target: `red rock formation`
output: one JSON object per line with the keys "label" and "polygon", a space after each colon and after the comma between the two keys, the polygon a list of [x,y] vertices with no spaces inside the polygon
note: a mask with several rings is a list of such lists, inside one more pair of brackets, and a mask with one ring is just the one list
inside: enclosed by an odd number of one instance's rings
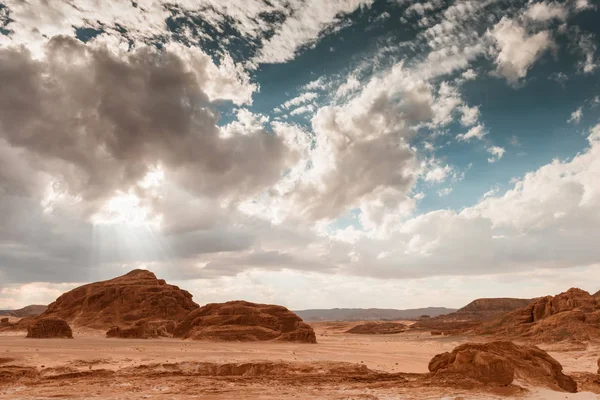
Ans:
{"label": "red rock formation", "polygon": [[150,321],[182,321],[190,311],[197,309],[198,305],[192,301],[192,295],[186,291],[157,278],[152,272],[143,270],[134,270],[125,275],[111,280],[93,283],[79,287],[62,295],[53,303],[49,305],[47,310],[41,317],[53,316],[63,318],[74,326],[80,326],[98,329],[107,329],[117,326],[124,329],[134,326],[137,322]]}
{"label": "red rock formation", "polygon": [[8,324],[9,322],[9,318],[4,318],[0,319],[0,324]]}
{"label": "red rock formation", "polygon": [[384,322],[371,322],[357,325],[346,331],[347,333],[360,334],[394,334],[404,332],[407,328],[405,324],[400,323]]}
{"label": "red rock formation", "polygon": [[33,323],[28,326],[27,338],[73,338],[73,334],[70,326],[65,320],[54,317],[47,317],[43,318],[39,318]]}
{"label": "red rock formation", "polygon": [[175,330],[175,336],[187,339],[201,340],[248,341],[279,340],[299,342],[316,343],[316,337],[313,329],[294,313],[282,306],[258,304],[242,301],[231,301],[233,302],[209,304],[191,312]]}
{"label": "red rock formation", "polygon": [[563,373],[561,364],[542,350],[534,346],[518,346],[511,342],[491,342],[489,343],[467,343],[457,347],[450,353],[445,353],[437,355],[430,361],[429,366],[434,381],[455,381],[460,384],[460,380],[475,381],[484,385],[497,386],[505,386],[511,384],[515,378],[529,383],[536,386],[545,386],[555,390],[562,390],[573,393],[577,392],[577,383],[570,377]]}
{"label": "red rock formation", "polygon": [[598,368],[598,374],[600,374],[600,357],[597,362]]}
{"label": "red rock formation", "polygon": [[588,341],[600,339],[600,299],[592,296],[587,292],[580,289],[573,288],[556,296],[547,296],[539,299],[530,305],[485,323],[473,330],[477,334],[493,334],[508,338],[520,338],[532,340],[538,342],[546,342],[568,340]]}

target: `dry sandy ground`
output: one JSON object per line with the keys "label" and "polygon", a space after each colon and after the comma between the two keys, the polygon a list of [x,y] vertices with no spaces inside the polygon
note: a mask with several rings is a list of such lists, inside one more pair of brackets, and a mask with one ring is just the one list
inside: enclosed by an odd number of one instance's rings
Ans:
{"label": "dry sandy ground", "polygon": [[[353,335],[344,333],[349,323],[313,323],[319,344],[314,345],[276,342],[256,343],[226,343],[181,341],[174,339],[141,340],[129,339],[105,339],[100,331],[76,331],[74,340],[51,340],[25,339],[23,333],[0,336],[0,359],[13,359],[2,366],[36,367],[42,376],[28,381],[26,377],[17,382],[3,383],[0,373],[0,399],[40,399],[61,398],[84,399],[298,399],[479,399],[506,398],[507,393],[491,394],[479,394],[457,389],[420,387],[411,384],[412,374],[427,372],[428,361],[435,355],[452,349],[470,338],[432,336],[427,333],[406,333],[391,335]],[[258,375],[252,376],[191,376],[185,372],[201,363],[204,368],[223,368],[223,364],[252,363],[252,372],[265,363],[271,365],[287,365],[300,366],[300,372],[275,378]],[[585,350],[550,353],[563,364],[566,373],[581,372],[595,373],[600,348],[592,347]],[[574,394],[560,393],[538,388],[529,388],[528,393],[511,393],[511,397],[538,399],[600,399],[599,395],[588,392]],[[356,375],[352,367],[339,362],[362,365],[385,374]],[[303,368],[315,368],[321,372],[305,374]],[[332,371],[343,371],[332,375]]]}

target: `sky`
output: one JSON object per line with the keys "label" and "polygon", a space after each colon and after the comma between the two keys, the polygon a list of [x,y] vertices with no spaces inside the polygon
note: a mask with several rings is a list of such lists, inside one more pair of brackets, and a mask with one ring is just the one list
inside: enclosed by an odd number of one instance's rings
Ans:
{"label": "sky", "polygon": [[411,308],[433,306],[461,307],[477,297],[537,297],[579,287],[592,292],[600,290],[600,38],[600,1],[588,0],[543,1],[501,0],[169,0],[64,0],[42,1],[0,0],[0,309],[52,302],[60,294],[84,283],[112,278],[136,268],[150,269],[160,277],[190,291],[198,304],[238,299],[283,305],[293,309],[347,307]]}

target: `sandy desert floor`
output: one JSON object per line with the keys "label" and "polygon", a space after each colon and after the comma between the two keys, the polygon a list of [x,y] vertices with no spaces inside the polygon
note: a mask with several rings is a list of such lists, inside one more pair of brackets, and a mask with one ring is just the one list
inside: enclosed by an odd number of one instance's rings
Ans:
{"label": "sandy desert floor", "polygon": [[[526,392],[517,390],[503,393],[475,393],[465,389],[428,387],[416,382],[416,374],[427,372],[428,361],[436,354],[447,351],[473,338],[431,336],[428,332],[387,335],[346,335],[347,323],[323,322],[313,324],[319,344],[296,344],[279,342],[247,343],[197,342],[168,339],[145,340],[139,339],[105,339],[101,332],[76,330],[74,340],[53,340],[25,339],[23,334],[3,334],[0,341],[0,399],[121,399],[348,399],[487,399],[513,397],[533,399],[599,399],[600,395],[589,392],[570,394],[528,387]],[[600,347],[588,346],[586,350],[564,351],[547,351],[564,366],[565,373],[596,373]],[[10,381],[3,378],[3,369],[12,373]],[[272,373],[289,367],[293,366],[291,372]],[[13,379],[15,373],[24,376],[17,380]],[[220,373],[225,367],[229,372],[224,376]],[[363,365],[372,371],[366,374]],[[261,373],[265,368],[271,372]]]}

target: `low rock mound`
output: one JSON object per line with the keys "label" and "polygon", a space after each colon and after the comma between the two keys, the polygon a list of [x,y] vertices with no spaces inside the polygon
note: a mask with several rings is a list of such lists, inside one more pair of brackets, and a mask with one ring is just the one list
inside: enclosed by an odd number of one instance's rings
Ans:
{"label": "low rock mound", "polygon": [[346,333],[359,334],[394,334],[403,332],[406,330],[407,326],[401,323],[383,322],[380,323],[375,322],[362,324],[357,325],[346,331]]}
{"label": "low rock mound", "polygon": [[74,326],[105,330],[117,326],[125,329],[135,326],[137,322],[164,320],[179,322],[185,318],[189,312],[198,308],[197,304],[192,301],[192,295],[176,286],[167,284],[164,280],[158,279],[152,272],[144,270],[135,270],[125,275],[111,280],[93,283],[76,288],[62,295],[53,303],[49,305],[47,310],[40,317],[58,317],[64,319]]}
{"label": "low rock mound", "polygon": [[484,385],[495,386],[508,386],[516,379],[538,386],[544,386],[556,390],[561,390],[573,393],[577,392],[577,383],[570,377],[563,373],[561,364],[542,350],[534,346],[519,346],[511,342],[491,342],[489,343],[467,343],[457,347],[451,352],[437,355],[430,361],[429,366],[434,381],[454,381],[458,384],[464,380],[477,382]]}
{"label": "low rock mound", "polygon": [[201,340],[250,341],[280,340],[296,342],[316,343],[316,337],[313,329],[294,313],[283,306],[258,304],[242,301],[231,301],[233,302],[209,304],[191,312],[175,330],[175,336],[187,339]]}
{"label": "low rock mound", "polygon": [[566,340],[585,341],[600,340],[600,298],[595,297],[580,289],[574,288],[555,296],[547,296],[539,299],[528,306],[482,324],[473,331],[478,334],[487,334],[500,335],[504,338],[514,338],[525,339],[537,342],[556,342]]}
{"label": "low rock mound", "polygon": [[38,318],[36,321],[28,326],[27,338],[73,338],[72,330],[68,323],[63,319],[52,317]]}

